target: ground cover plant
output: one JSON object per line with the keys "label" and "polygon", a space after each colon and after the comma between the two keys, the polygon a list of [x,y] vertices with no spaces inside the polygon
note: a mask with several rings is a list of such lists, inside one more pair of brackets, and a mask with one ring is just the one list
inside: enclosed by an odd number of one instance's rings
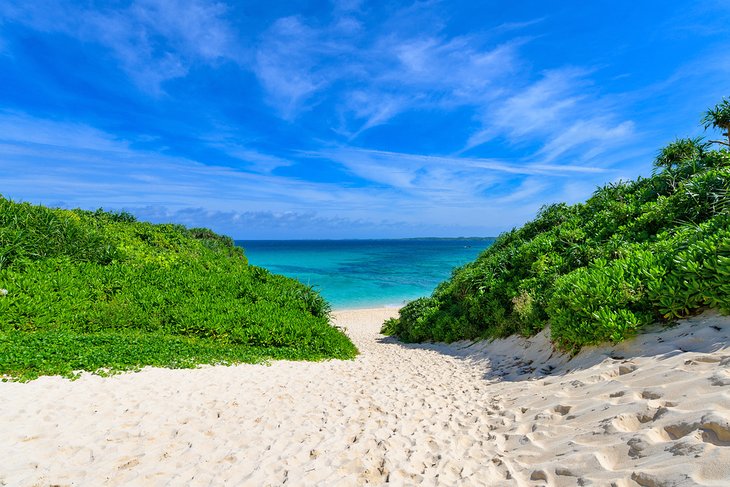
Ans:
{"label": "ground cover plant", "polygon": [[[632,336],[649,323],[683,317],[708,307],[730,312],[730,157],[725,140],[704,142],[702,138],[676,140],[658,152],[652,177],[601,186],[586,202],[574,205],[556,204],[544,207],[533,221],[504,234],[474,261],[454,271],[450,280],[440,284],[431,296],[414,301],[403,307],[398,318],[385,322],[382,333],[396,335],[403,341],[447,341],[508,336],[517,333],[530,336],[550,325],[552,340],[564,350],[575,351],[582,346],[609,341],[618,342]],[[702,123],[706,128],[718,128],[728,137],[730,102],[725,100],[705,113]]]}
{"label": "ground cover plant", "polygon": [[188,229],[179,225],[138,222],[129,213],[54,209],[0,198],[0,377],[25,380],[48,374],[72,376],[81,370],[109,373],[147,366],[192,367],[198,364],[257,362],[269,359],[316,360],[330,358],[352,358],[358,352],[345,334],[329,324],[329,305],[315,290],[294,280],[249,265],[242,250],[228,237],[220,236],[207,229]]}

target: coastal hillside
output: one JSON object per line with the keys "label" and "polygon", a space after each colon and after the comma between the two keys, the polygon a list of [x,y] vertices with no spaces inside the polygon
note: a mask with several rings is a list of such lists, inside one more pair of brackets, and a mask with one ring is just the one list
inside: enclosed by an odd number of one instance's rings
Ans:
{"label": "coastal hillside", "polygon": [[206,229],[188,229],[180,225],[140,223],[128,213],[55,209],[10,201],[0,196],[0,375],[5,379],[31,379],[40,375],[55,374],[70,376],[81,370],[103,373],[140,368],[147,365],[170,367],[190,367],[200,364],[255,362],[271,359],[311,360],[354,357],[358,352],[346,335],[329,323],[329,305],[316,291],[296,281],[248,264],[245,254],[230,239]]}
{"label": "coastal hillside", "polygon": [[652,322],[685,317],[707,307],[730,313],[730,134],[730,101],[724,100],[706,112],[701,122],[705,128],[722,130],[722,140],[678,139],[657,152],[652,177],[611,183],[599,188],[586,202],[573,205],[557,204],[543,207],[534,220],[502,235],[474,261],[454,271],[450,279],[440,284],[431,296],[411,302],[401,309],[399,317],[386,321],[382,330],[407,342],[436,341],[504,337],[514,334],[531,336],[550,325],[552,342],[564,350],[574,352],[584,345],[622,341]]}

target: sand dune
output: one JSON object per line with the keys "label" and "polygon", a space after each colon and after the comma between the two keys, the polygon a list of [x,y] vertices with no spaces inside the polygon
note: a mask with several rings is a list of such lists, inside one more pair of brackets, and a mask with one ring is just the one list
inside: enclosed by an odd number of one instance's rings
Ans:
{"label": "sand dune", "polygon": [[27,384],[0,383],[0,485],[355,485],[372,484],[415,485],[730,485],[730,319],[707,313],[659,334],[652,332],[623,345],[585,350],[571,361],[553,352],[543,334],[528,340],[514,338],[490,343],[439,345],[404,345],[377,334],[381,323],[394,309],[337,312],[336,321],[347,329],[362,353],[355,361],[311,363],[276,362],[271,364],[179,370],[153,369],[106,378],[86,374],[76,381],[45,377]]}

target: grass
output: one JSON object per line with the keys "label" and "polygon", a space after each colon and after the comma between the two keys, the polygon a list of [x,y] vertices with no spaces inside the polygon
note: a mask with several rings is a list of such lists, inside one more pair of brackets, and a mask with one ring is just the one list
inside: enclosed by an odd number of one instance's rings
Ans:
{"label": "grass", "polygon": [[0,373],[5,379],[26,380],[53,373],[73,378],[81,370],[106,374],[148,366],[191,367],[199,364],[259,362],[271,359],[313,360],[354,357],[358,352],[347,336],[329,323],[329,305],[316,291],[296,281],[249,265],[241,248],[235,247],[231,239],[204,229],[187,229],[178,225],[156,225],[136,221],[127,213],[54,209],[0,198],[0,288],[7,291],[0,294]]}
{"label": "grass", "polygon": [[573,205],[557,204],[544,207],[533,221],[502,235],[474,261],[454,271],[450,279],[440,284],[431,296],[413,301],[401,309],[399,317],[385,322],[383,332],[407,341],[441,341],[501,337],[517,333],[528,336],[550,326],[552,339],[561,349],[576,352],[581,346],[626,340],[650,323],[684,317],[709,307],[730,313],[730,154],[726,149],[710,150],[710,145],[699,139],[679,139],[658,152],[652,177],[608,184],[598,189],[586,202]]}

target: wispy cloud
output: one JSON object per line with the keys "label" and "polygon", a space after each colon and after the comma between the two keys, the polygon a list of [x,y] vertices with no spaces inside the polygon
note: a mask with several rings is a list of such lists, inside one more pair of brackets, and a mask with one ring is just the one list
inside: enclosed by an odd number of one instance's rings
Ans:
{"label": "wispy cloud", "polygon": [[[198,226],[204,223],[206,215],[236,236],[251,235],[247,226],[255,219],[264,227],[296,217],[302,220],[288,228],[305,228],[306,222],[322,224],[335,233],[337,222],[370,231],[390,228],[383,218],[374,219],[372,215],[399,215],[394,219],[403,231],[420,229],[425,213],[432,228],[471,229],[472,213],[478,209],[504,207],[504,216],[494,221],[497,225],[515,213],[506,208],[519,197],[526,209],[544,193],[547,184],[531,178],[538,176],[554,178],[550,192],[572,180],[568,175],[601,173],[599,168],[531,164],[523,165],[488,159],[430,156],[352,148],[326,149],[311,153],[293,151],[290,158],[269,154],[241,145],[224,144],[224,149],[251,164],[241,168],[200,162],[190,158],[167,156],[134,148],[134,142],[79,123],[38,119],[24,114],[0,112],[0,186],[6,196],[22,195],[32,201],[86,208],[103,207],[133,210],[143,216],[152,218],[151,208],[159,208],[158,220],[174,215],[175,221]],[[338,184],[308,182],[299,177],[274,176],[271,170],[300,160],[326,159],[342,165],[367,184],[345,186]],[[506,184],[518,184],[517,196],[505,195]],[[455,218],[457,207],[466,212]]]}
{"label": "wispy cloud", "polygon": [[553,161],[570,150],[580,146],[584,147],[591,145],[584,152],[581,158],[588,159],[593,159],[608,149],[633,142],[634,128],[634,123],[630,121],[615,123],[597,118],[584,120],[580,119],[576,120],[564,128],[562,132],[557,134],[544,145],[537,155],[543,157],[545,161]]}
{"label": "wispy cloud", "polygon": [[185,76],[195,62],[213,62],[222,58],[238,59],[241,55],[233,31],[224,18],[226,10],[223,4],[206,2],[202,0],[136,0],[124,8],[101,8],[81,7],[75,2],[67,0],[43,0],[31,2],[9,2],[0,11],[3,18],[43,32],[60,33],[83,42],[97,43],[109,49],[119,61],[121,66],[139,87],[153,94],[162,93],[162,83],[168,80]]}
{"label": "wispy cloud", "polygon": [[[592,144],[603,148],[594,154],[625,142],[632,133],[633,123],[617,116],[593,86],[590,68],[566,67],[547,71],[535,81],[520,51],[532,38],[518,35],[525,28],[540,24],[542,18],[498,25],[489,35],[446,36],[437,25],[416,32],[377,31],[367,38],[357,29],[342,34],[339,21],[346,14],[335,13],[333,22],[311,26],[305,17],[288,17],[277,20],[262,38],[257,55],[256,72],[272,103],[284,118],[291,121],[327,100],[340,106],[340,120],[334,131],[353,141],[369,130],[387,123],[402,114],[419,110],[469,110],[482,126],[465,138],[461,151],[469,151],[500,137],[509,144],[530,142],[544,145],[535,155],[548,163],[572,149]],[[493,41],[494,34],[518,34],[507,40]],[[346,17],[353,20],[352,12],[348,9]]]}
{"label": "wispy cloud", "polygon": [[496,104],[482,115],[483,128],[471,136],[467,144],[468,149],[489,141],[498,136],[505,136],[512,139],[543,137],[554,129],[557,122],[561,122],[572,112],[583,97],[577,93],[580,84],[584,83],[583,72],[575,69],[547,72],[540,80],[539,80],[520,90],[516,90],[510,96]]}
{"label": "wispy cloud", "polygon": [[358,120],[364,120],[354,133],[346,132],[351,141],[368,129],[384,124],[410,106],[415,101],[405,96],[392,94],[386,91],[380,92],[364,90],[360,90],[350,93],[345,105],[347,111]]}
{"label": "wispy cloud", "polygon": [[[435,206],[440,205],[450,207],[489,207],[495,205],[502,205],[514,200],[506,199],[502,193],[508,188],[511,192],[517,185],[524,190],[523,197],[536,196],[551,185],[553,192],[574,177],[594,178],[607,171],[602,168],[585,166],[555,165],[525,161],[507,161],[495,159],[432,156],[344,147],[332,149],[324,149],[314,153],[305,153],[306,157],[325,158],[337,162],[359,177],[394,191],[410,204]],[[538,181],[533,177],[539,177],[542,182],[539,186],[528,181]],[[530,191],[526,192],[526,184],[530,186]]]}
{"label": "wispy cloud", "polygon": [[267,93],[270,101],[278,110],[284,119],[291,120],[295,118],[313,94],[326,86],[333,81],[324,68],[318,68],[320,56],[332,55],[332,46],[322,39],[318,31],[306,25],[297,17],[288,17],[277,20],[264,35],[255,57],[255,72]]}
{"label": "wispy cloud", "polygon": [[[511,162],[495,159],[450,156],[435,156],[346,147],[338,149],[324,149],[316,153],[307,153],[311,156],[327,157],[340,161],[344,164],[352,164],[350,161],[365,157],[368,161],[383,161],[384,165],[421,168],[428,166],[438,166],[447,167],[456,171],[467,168],[472,168],[510,174],[531,175],[537,174],[562,176],[574,173],[590,173],[605,172],[604,168],[594,167],[563,165],[533,164],[522,161]],[[403,164],[394,164],[399,161]]]}
{"label": "wispy cloud", "polygon": [[[452,109],[465,106],[476,107],[496,99],[505,92],[503,84],[514,71],[518,63],[517,48],[524,40],[518,40],[493,47],[476,48],[480,43],[478,38],[465,37],[445,38],[433,36],[404,38],[389,35],[376,40],[371,51],[365,53],[366,57],[381,59],[379,66],[377,62],[363,63],[372,66],[377,66],[378,71],[367,78],[370,82],[348,97],[353,119],[361,124],[356,131],[357,135],[368,129],[379,125],[408,110],[419,109]],[[381,109],[362,110],[362,106],[377,107]]]}
{"label": "wispy cloud", "polygon": [[471,105],[499,96],[501,89],[495,81],[504,79],[515,69],[517,48],[527,40],[520,39],[489,46],[485,40],[474,36],[449,37],[440,34],[437,27],[420,29],[417,34],[395,34],[390,31],[364,33],[359,27],[360,23],[350,9],[337,9],[330,23],[311,25],[305,17],[287,17],[279,19],[262,35],[256,54],[255,71],[272,104],[286,120],[292,120],[317,105],[317,94],[337,84],[336,101],[343,110],[351,127],[348,134],[352,138],[371,128],[387,122],[392,118],[409,109],[448,105],[452,106]]}
{"label": "wispy cloud", "polygon": [[486,105],[482,117],[482,128],[470,136],[463,151],[472,149],[500,137],[509,144],[537,143],[542,146],[534,153],[534,158],[550,163],[578,148],[584,149],[579,160],[590,161],[608,149],[617,149],[635,141],[634,122],[621,119],[610,102],[606,98],[596,94],[589,76],[590,72],[583,69],[566,68],[545,72],[540,79],[520,89],[516,89],[508,98]]}
{"label": "wispy cloud", "polygon": [[492,34],[501,34],[507,32],[516,31],[520,31],[526,28],[531,27],[537,25],[541,23],[545,20],[545,17],[541,17],[525,21],[517,22],[505,22],[491,29],[490,30]]}
{"label": "wispy cloud", "polygon": [[481,100],[496,81],[504,80],[515,68],[517,61],[517,48],[526,41],[519,39],[492,47],[477,47],[483,44],[477,36],[464,36],[449,38],[436,36],[405,39],[396,37],[387,37],[382,42],[386,52],[393,51],[398,62],[382,76],[383,80],[434,90],[442,90],[449,96],[459,100],[463,103]]}
{"label": "wispy cloud", "polygon": [[201,207],[192,207],[173,210],[163,206],[148,206],[135,209],[135,214],[140,218],[154,222],[168,222],[172,221],[189,226],[197,226],[203,222],[224,232],[247,239],[287,239],[293,232],[300,238],[316,239],[341,238],[342,228],[348,228],[348,238],[372,238],[373,234],[396,233],[401,236],[440,235],[453,235],[454,230],[469,233],[480,234],[477,226],[442,225],[434,227],[424,223],[410,222],[388,219],[376,219],[350,218],[338,216],[325,216],[313,211],[306,212],[286,211],[279,212],[267,211],[211,211]]}
{"label": "wispy cloud", "polygon": [[[94,202],[112,204],[139,205],[166,201],[169,207],[193,202],[225,208],[238,203],[259,208],[264,201],[266,207],[296,205],[301,201],[312,201],[321,204],[338,197],[337,188],[248,172],[220,165],[204,164],[191,159],[132,149],[131,141],[118,138],[82,124],[41,120],[18,114],[0,114],[0,129],[5,129],[0,140],[0,164],[3,168],[1,181],[4,188],[13,193],[24,187],[35,187],[34,197],[46,201],[61,186],[84,188],[72,197],[76,203],[85,206]],[[244,155],[253,158],[268,159],[263,155],[251,150]]]}
{"label": "wispy cloud", "polygon": [[236,142],[227,141],[221,142],[216,141],[211,143],[211,146],[219,149],[229,156],[240,162],[240,167],[247,171],[260,174],[270,174],[275,170],[280,168],[289,167],[296,163],[293,159],[288,158],[266,153],[254,148],[248,147]]}

